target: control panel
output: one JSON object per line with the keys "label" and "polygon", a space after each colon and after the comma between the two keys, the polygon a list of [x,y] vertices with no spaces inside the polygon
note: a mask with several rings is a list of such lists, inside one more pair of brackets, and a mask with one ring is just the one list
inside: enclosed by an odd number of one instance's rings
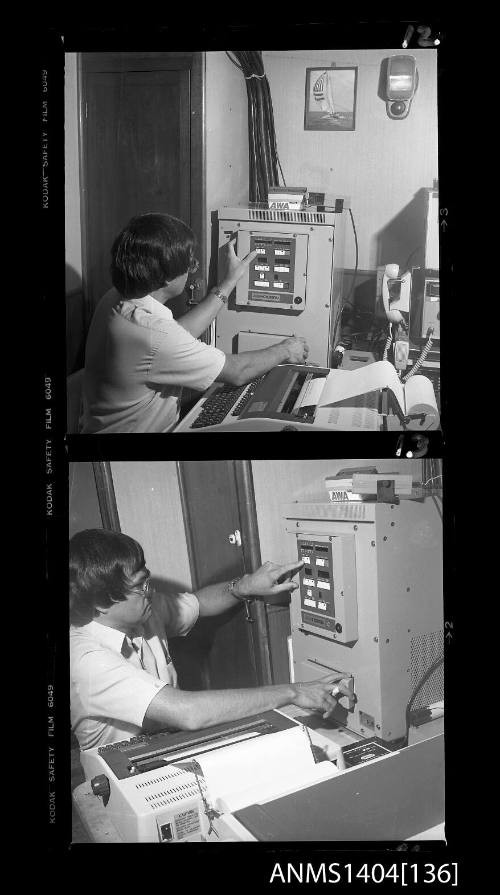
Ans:
{"label": "control panel", "polygon": [[343,262],[345,231],[345,201],[335,202],[335,211],[327,212],[314,209],[294,210],[278,210],[255,206],[224,207],[218,210],[218,273],[220,281],[226,268],[228,243],[232,241],[237,256],[242,259],[253,251],[255,255],[218,314],[215,327],[215,345],[227,354],[262,349],[293,336],[304,338],[309,348],[308,363],[329,368],[333,346],[336,342],[343,294]]}
{"label": "control panel", "polygon": [[440,298],[439,277],[425,277],[423,309],[422,318],[422,337],[425,337],[430,327],[434,329],[433,336],[434,340],[440,340]]}
{"label": "control panel", "polygon": [[429,336],[429,330],[432,328],[433,350],[439,350],[440,330],[440,279],[438,270],[426,270],[419,268],[412,268],[412,291],[410,311],[410,339],[417,345],[422,345]]}
{"label": "control panel", "polygon": [[298,539],[298,554],[304,565],[299,577],[300,581],[301,621],[303,629],[343,643],[352,643],[358,639],[356,584],[355,541],[353,535],[341,535],[322,540],[312,540]]}
{"label": "control panel", "polygon": [[240,232],[238,236],[237,253],[241,257],[255,250],[257,255],[250,265],[248,281],[237,288],[236,305],[263,307],[269,310],[274,307],[282,311],[300,313],[305,309],[306,293],[306,281],[307,235],[267,234],[247,232]]}

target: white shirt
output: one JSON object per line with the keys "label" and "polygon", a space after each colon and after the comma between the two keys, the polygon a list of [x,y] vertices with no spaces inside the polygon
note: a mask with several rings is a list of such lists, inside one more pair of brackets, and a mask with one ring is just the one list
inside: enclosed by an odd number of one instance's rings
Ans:
{"label": "white shirt", "polygon": [[[147,708],[158,691],[167,685],[177,686],[177,676],[169,654],[167,636],[185,636],[198,620],[199,604],[195,594],[167,595],[155,592],[152,598],[152,612],[143,629],[143,636],[152,651],[158,670],[156,678],[142,668],[138,653],[133,649],[129,638],[122,632],[94,621],[79,627],[71,625],[70,632],[71,723],[82,750],[129,738],[140,733]],[[140,649],[140,639],[134,638],[135,643]]]}
{"label": "white shirt", "polygon": [[83,434],[167,432],[173,428],[179,416],[179,399],[183,386],[204,392],[214,381],[224,366],[225,354],[216,347],[210,346],[192,336],[185,328],[174,320],[171,310],[150,295],[137,299],[126,300],[112,287],[96,306],[87,337],[83,386]]}

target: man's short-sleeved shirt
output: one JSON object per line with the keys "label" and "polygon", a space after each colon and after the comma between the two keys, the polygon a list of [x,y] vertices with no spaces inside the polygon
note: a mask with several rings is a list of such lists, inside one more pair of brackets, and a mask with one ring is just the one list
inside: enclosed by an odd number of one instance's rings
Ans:
{"label": "man's short-sleeved shirt", "polygon": [[155,659],[158,677],[143,669],[136,650],[138,638],[131,640],[122,632],[94,621],[81,626],[70,626],[71,726],[82,750],[129,738],[140,733],[147,708],[158,691],[168,685],[176,687],[177,677],[168,649],[168,636],[183,636],[191,630],[199,616],[199,604],[195,594],[168,595],[155,592],[152,598],[152,613],[144,626],[142,635]]}
{"label": "man's short-sleeved shirt", "polygon": [[169,432],[178,420],[180,395],[183,386],[202,391],[206,390],[218,376],[225,364],[225,354],[217,348],[210,346],[195,338],[182,326],[173,319],[171,310],[149,295],[139,299],[125,300],[113,287],[100,301],[94,313],[87,340],[83,389],[83,434]]}

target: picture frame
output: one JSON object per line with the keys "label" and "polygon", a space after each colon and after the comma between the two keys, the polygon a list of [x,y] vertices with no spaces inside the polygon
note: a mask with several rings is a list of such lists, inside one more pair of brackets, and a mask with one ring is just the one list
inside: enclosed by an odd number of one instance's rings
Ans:
{"label": "picture frame", "polygon": [[357,74],[358,70],[356,66],[344,67],[311,67],[306,69],[304,123],[304,130],[325,131],[355,131],[357,84]]}

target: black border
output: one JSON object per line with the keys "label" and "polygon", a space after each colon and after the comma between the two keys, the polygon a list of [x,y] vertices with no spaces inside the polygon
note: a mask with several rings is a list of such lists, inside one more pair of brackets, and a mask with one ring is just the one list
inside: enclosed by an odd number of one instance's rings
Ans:
{"label": "black border", "polygon": [[[67,460],[219,458],[229,455],[231,459],[304,457],[305,446],[290,438],[229,437],[213,434],[191,436],[101,436],[65,437],[65,373],[64,194],[64,53],[76,51],[185,49],[262,48],[400,48],[407,25],[418,20],[399,17],[368,17],[346,20],[334,16],[322,21],[288,23],[257,10],[252,22],[239,21],[231,10],[203,21],[188,19],[146,29],[136,25],[119,29],[113,24],[40,26],[29,68],[33,78],[34,117],[37,122],[37,156],[34,162],[39,240],[39,291],[43,348],[39,383],[42,557],[42,586],[47,652],[46,675],[40,675],[43,747],[36,764],[43,774],[43,825],[47,826],[46,708],[48,683],[55,687],[56,783],[57,823],[48,827],[48,850],[86,862],[95,860],[95,845],[70,846],[71,814],[68,745],[69,713],[66,599],[67,585]],[[442,340],[443,432],[429,433],[429,456],[443,457],[445,492],[444,511],[445,617],[453,626],[453,637],[447,645],[446,669],[447,691],[447,846],[437,843],[404,844],[404,851],[392,851],[386,843],[285,844],[280,846],[232,844],[211,849],[192,847],[188,853],[168,853],[168,865],[162,864],[171,880],[178,871],[187,883],[212,881],[219,889],[244,883],[267,889],[274,862],[348,861],[390,864],[401,859],[420,864],[459,861],[459,874],[468,875],[465,853],[465,836],[471,841],[480,835],[468,826],[466,835],[459,816],[460,800],[455,766],[463,756],[458,742],[462,693],[452,684],[459,679],[465,639],[465,610],[454,597],[458,585],[456,523],[462,468],[463,424],[459,415],[459,397],[452,389],[455,353],[461,333],[461,318],[455,311],[458,287],[453,265],[458,226],[458,192],[453,161],[456,146],[452,143],[460,93],[456,88],[459,56],[459,23],[427,15],[424,20],[441,39],[438,54],[439,185],[441,214],[442,292],[450,298],[443,309],[447,338]],[[400,440],[396,433],[340,433],[324,438],[319,435],[307,441],[307,457],[394,457]],[[42,129],[48,133],[49,209],[43,209],[40,182]],[[53,516],[46,516],[45,438],[52,438]],[[156,867],[159,853],[154,847],[137,845],[140,865]],[[49,121],[41,127],[42,71],[47,71]],[[52,411],[52,430],[45,430],[45,412]],[[51,381],[51,399],[45,398],[45,378]],[[119,860],[131,854],[125,846],[119,848]],[[366,884],[359,883],[358,888],[366,892]]]}

